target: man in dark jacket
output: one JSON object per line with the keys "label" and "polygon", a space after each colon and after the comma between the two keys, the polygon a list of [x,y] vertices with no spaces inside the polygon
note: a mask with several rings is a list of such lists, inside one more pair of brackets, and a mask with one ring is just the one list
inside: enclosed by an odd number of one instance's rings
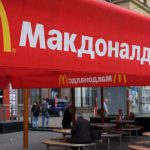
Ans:
{"label": "man in dark jacket", "polygon": [[68,105],[65,110],[64,113],[62,121],[62,124],[63,128],[71,128],[72,117],[71,110],[71,105]]}
{"label": "man in dark jacket", "polygon": [[76,119],[75,124],[72,128],[71,133],[71,142],[74,143],[91,143],[90,123],[88,120],[84,119],[81,113],[77,114],[77,121]]}
{"label": "man in dark jacket", "polygon": [[36,101],[35,101],[32,107],[33,118],[32,119],[32,127],[34,128],[38,128],[38,119],[40,111],[40,107],[38,102]]}

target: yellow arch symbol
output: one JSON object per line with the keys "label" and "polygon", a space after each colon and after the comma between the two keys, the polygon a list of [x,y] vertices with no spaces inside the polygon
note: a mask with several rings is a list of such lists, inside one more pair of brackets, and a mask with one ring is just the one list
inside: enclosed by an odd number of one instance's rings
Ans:
{"label": "yellow arch symbol", "polygon": [[116,84],[117,82],[120,83],[122,82],[127,83],[127,79],[125,74],[114,74],[113,83]]}
{"label": "yellow arch symbol", "polygon": [[2,25],[3,39],[4,48],[4,52],[11,52],[11,45],[10,34],[8,21],[6,13],[3,5],[1,0],[0,1],[0,16]]}

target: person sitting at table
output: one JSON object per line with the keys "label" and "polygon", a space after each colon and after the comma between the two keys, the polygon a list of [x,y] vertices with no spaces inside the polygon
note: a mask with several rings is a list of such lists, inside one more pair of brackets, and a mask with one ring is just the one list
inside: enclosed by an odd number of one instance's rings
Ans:
{"label": "person sitting at table", "polygon": [[[90,122],[84,118],[83,119],[82,113],[78,113],[76,116],[77,120],[76,118],[75,123],[71,130],[71,138],[70,142],[75,143],[82,144],[86,143],[90,143],[92,142],[91,139],[91,131]],[[75,150],[78,148],[71,148]]]}
{"label": "person sitting at table", "polygon": [[120,107],[118,110],[118,113],[116,117],[116,120],[120,121],[124,119],[124,116],[123,111]]}
{"label": "person sitting at table", "polygon": [[102,116],[102,109],[100,107],[97,111],[98,116]]}
{"label": "person sitting at table", "polygon": [[129,116],[128,117],[129,120],[135,120],[135,116],[133,112],[130,112]]}

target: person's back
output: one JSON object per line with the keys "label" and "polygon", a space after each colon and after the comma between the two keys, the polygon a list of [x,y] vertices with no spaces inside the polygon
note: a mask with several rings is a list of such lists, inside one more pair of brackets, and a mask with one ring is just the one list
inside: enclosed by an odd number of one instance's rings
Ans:
{"label": "person's back", "polygon": [[37,103],[37,105],[33,105],[32,109],[33,115],[33,116],[38,117],[40,112],[40,107]]}
{"label": "person's back", "polygon": [[41,108],[42,112],[42,113],[46,113],[48,110],[46,101],[43,101],[42,104]]}
{"label": "person's back", "polygon": [[32,107],[33,118],[32,119],[32,127],[34,128],[38,128],[38,118],[40,111],[40,107],[37,101],[35,101]]}
{"label": "person's back", "polygon": [[71,106],[68,106],[65,111],[63,117],[62,124],[63,128],[71,128],[72,116],[70,109]]}
{"label": "person's back", "polygon": [[90,125],[89,121],[80,116],[76,121],[74,126],[71,131],[71,136],[72,134],[71,141],[74,143],[90,143],[91,141]]}
{"label": "person's back", "polygon": [[48,126],[49,118],[48,108],[48,104],[47,104],[46,100],[43,100],[41,108],[42,114],[42,127],[44,127],[45,117],[47,118],[46,125],[47,126]]}

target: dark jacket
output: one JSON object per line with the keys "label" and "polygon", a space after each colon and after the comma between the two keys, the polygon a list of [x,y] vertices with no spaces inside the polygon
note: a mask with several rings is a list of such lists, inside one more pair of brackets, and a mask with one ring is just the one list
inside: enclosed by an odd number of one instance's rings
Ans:
{"label": "dark jacket", "polygon": [[39,105],[35,105],[35,103],[32,107],[33,116],[36,117],[38,117],[40,112],[40,108]]}
{"label": "dark jacket", "polygon": [[66,108],[66,109],[63,116],[62,124],[63,128],[71,128],[72,116],[71,112],[70,112],[69,108]]}
{"label": "dark jacket", "polygon": [[71,131],[71,142],[76,143],[90,143],[91,141],[90,125],[89,121],[83,118],[84,117],[79,117],[75,122],[75,124]]}

